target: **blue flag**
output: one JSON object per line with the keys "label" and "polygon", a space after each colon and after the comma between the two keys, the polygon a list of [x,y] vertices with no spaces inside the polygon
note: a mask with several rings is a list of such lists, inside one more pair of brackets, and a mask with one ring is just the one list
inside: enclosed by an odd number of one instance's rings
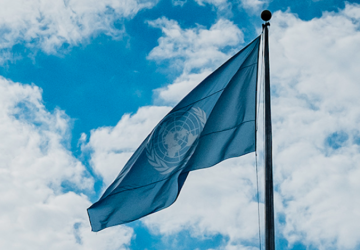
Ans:
{"label": "blue flag", "polygon": [[255,151],[256,88],[260,37],[258,37],[205,79],[162,119],[131,157],[115,180],[108,188],[99,200],[87,209],[92,229],[96,232],[108,227],[130,222],[170,206],[177,198],[189,172],[193,170],[210,167],[226,159],[243,155]]}

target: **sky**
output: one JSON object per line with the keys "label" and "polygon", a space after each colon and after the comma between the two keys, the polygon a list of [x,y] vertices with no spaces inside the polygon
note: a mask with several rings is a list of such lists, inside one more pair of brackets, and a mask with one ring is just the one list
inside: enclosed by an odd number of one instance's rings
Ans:
{"label": "sky", "polygon": [[[103,230],[97,233],[91,231],[86,209],[98,199],[142,141],[171,108],[205,77],[261,33],[260,11],[268,9],[273,13],[270,29],[270,50],[276,238],[277,249],[360,249],[360,166],[360,49],[360,2],[331,0],[125,0],[0,0],[0,249],[75,249],[122,249],[141,250],[148,249],[245,250],[264,249],[263,224],[263,151],[228,160],[208,169],[191,172],[176,202],[168,208],[137,221]],[[258,145],[262,145],[263,134],[259,128]],[[260,203],[257,198],[258,186]]]}

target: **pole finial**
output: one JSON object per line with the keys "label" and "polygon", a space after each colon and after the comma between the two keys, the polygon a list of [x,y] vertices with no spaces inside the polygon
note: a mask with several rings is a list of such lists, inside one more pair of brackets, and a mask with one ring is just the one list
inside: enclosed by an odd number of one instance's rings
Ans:
{"label": "pole finial", "polygon": [[262,20],[264,20],[266,22],[270,20],[272,16],[271,12],[268,10],[264,10],[263,12],[262,10],[261,16]]}

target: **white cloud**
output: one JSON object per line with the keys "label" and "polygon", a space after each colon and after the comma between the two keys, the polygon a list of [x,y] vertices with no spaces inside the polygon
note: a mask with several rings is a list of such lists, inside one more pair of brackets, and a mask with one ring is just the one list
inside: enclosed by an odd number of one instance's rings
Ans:
{"label": "white cloud", "polygon": [[191,89],[203,79],[212,71],[229,57],[229,54],[234,54],[236,50],[232,49],[243,42],[243,33],[235,24],[228,20],[224,19],[220,19],[208,29],[204,27],[199,26],[195,28],[186,29],[182,29],[176,21],[163,18],[153,21],[148,22],[153,27],[160,28],[165,35],[158,39],[159,45],[150,52],[148,59],[159,61],[168,60],[171,66],[181,70],[182,74],[175,80],[173,84],[161,89],[156,90],[159,99],[168,103],[174,104],[187,94]]}
{"label": "white cloud", "polygon": [[357,211],[360,204],[359,196],[360,186],[355,180],[360,178],[359,162],[360,158],[360,145],[356,142],[359,131],[360,111],[360,103],[359,99],[360,89],[359,81],[360,53],[357,45],[360,41],[359,22],[360,5],[347,5],[345,9],[337,13],[324,13],[323,17],[305,22],[288,13],[276,12],[271,25],[271,63],[274,95],[273,102],[273,113],[275,178],[283,208],[279,211],[287,217],[283,232],[291,244],[297,241],[310,245],[320,249],[354,249],[360,245],[360,226],[354,221],[360,221],[360,216]]}
{"label": "white cloud", "polygon": [[127,114],[124,115],[115,127],[103,127],[91,131],[91,135],[88,143],[83,146],[83,151],[90,150],[91,154],[91,163],[96,172],[103,177],[105,186],[107,186],[113,181],[132,154],[160,120],[170,111],[170,107],[162,107],[150,106],[140,108],[137,113],[133,115]]}
{"label": "white cloud", "polygon": [[259,14],[258,12],[268,5],[269,1],[270,0],[238,0],[234,1],[222,0],[195,0],[200,6],[204,6],[207,4],[212,5],[217,8],[218,11],[221,15],[226,16],[232,15],[231,10],[235,5],[244,9],[250,14]]}
{"label": "white cloud", "polygon": [[180,7],[184,6],[184,4],[188,1],[186,0],[172,0],[172,4],[175,6],[180,6]]}
{"label": "white cloud", "polygon": [[228,16],[228,17],[233,15],[232,10],[232,3],[231,1],[223,0],[194,0],[201,6],[211,5],[214,11],[215,10],[216,10],[218,15],[221,16]]}
{"label": "white cloud", "polygon": [[71,46],[76,45],[92,36],[102,32],[109,36],[118,37],[124,33],[123,27],[119,29],[114,26],[114,22],[120,19],[133,17],[140,10],[146,8],[151,8],[158,0],[148,0],[144,1],[138,0],[105,0],[101,1],[93,0],[46,0],[42,1],[32,0],[1,0],[0,19],[0,51],[6,54],[16,43],[24,44],[29,47],[41,48],[45,53],[57,53],[57,51],[62,45],[67,44]]}
{"label": "white cloud", "polygon": [[178,102],[187,94],[198,84],[209,75],[212,71],[208,69],[204,69],[201,73],[193,73],[187,74],[185,73],[178,77],[173,83],[162,88],[157,89],[154,91],[158,102],[163,102],[171,104],[174,104]]}
{"label": "white cloud", "polygon": [[159,39],[159,45],[150,52],[148,59],[157,60],[163,60],[167,59],[176,62],[180,62],[179,68],[184,68],[184,72],[190,72],[191,70],[198,69],[217,63],[222,61],[228,57],[222,50],[230,46],[237,46],[238,44],[243,42],[243,34],[239,28],[229,20],[223,19],[218,20],[217,22],[208,29],[200,26],[193,28],[183,30],[176,21],[167,19],[163,17],[154,21],[149,21],[149,25],[156,28],[160,28],[165,35]]}
{"label": "white cloud", "polygon": [[[89,199],[81,192],[91,192],[93,181],[82,164],[72,156],[71,152],[64,146],[69,138],[69,119],[62,110],[55,110],[52,114],[46,110],[42,103],[41,90],[37,87],[15,83],[0,77],[0,148],[1,152],[0,159],[0,217],[0,249],[113,249],[117,247],[124,248],[130,241],[132,234],[132,230],[125,227],[119,227],[111,230],[106,234],[92,235],[85,209],[90,205]],[[66,192],[69,187],[77,192]]]}
{"label": "white cloud", "polygon": [[268,5],[269,0],[239,0],[240,4],[240,6],[244,8],[246,10],[253,14],[259,14],[259,10],[260,11],[267,5]]}
{"label": "white cloud", "polygon": [[227,5],[227,0],[195,0],[199,5],[210,4],[211,4],[218,7],[220,6]]}
{"label": "white cloud", "polygon": [[200,5],[204,5],[205,3],[210,4],[216,5],[217,6],[223,4],[227,2],[227,0],[196,0],[196,2]]}

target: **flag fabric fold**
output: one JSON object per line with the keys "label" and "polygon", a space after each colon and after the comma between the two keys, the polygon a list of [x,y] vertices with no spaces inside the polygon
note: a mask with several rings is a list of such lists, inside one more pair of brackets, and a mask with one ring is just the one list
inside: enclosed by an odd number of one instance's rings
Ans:
{"label": "flag fabric fold", "polygon": [[260,36],[259,36],[205,79],[169,112],[147,137],[123,168],[120,173],[98,201],[88,208],[88,213],[92,229],[96,232],[108,227],[130,222],[170,206],[177,198],[189,172],[193,170],[210,167],[226,159],[243,155],[255,151],[256,115],[256,90]]}

